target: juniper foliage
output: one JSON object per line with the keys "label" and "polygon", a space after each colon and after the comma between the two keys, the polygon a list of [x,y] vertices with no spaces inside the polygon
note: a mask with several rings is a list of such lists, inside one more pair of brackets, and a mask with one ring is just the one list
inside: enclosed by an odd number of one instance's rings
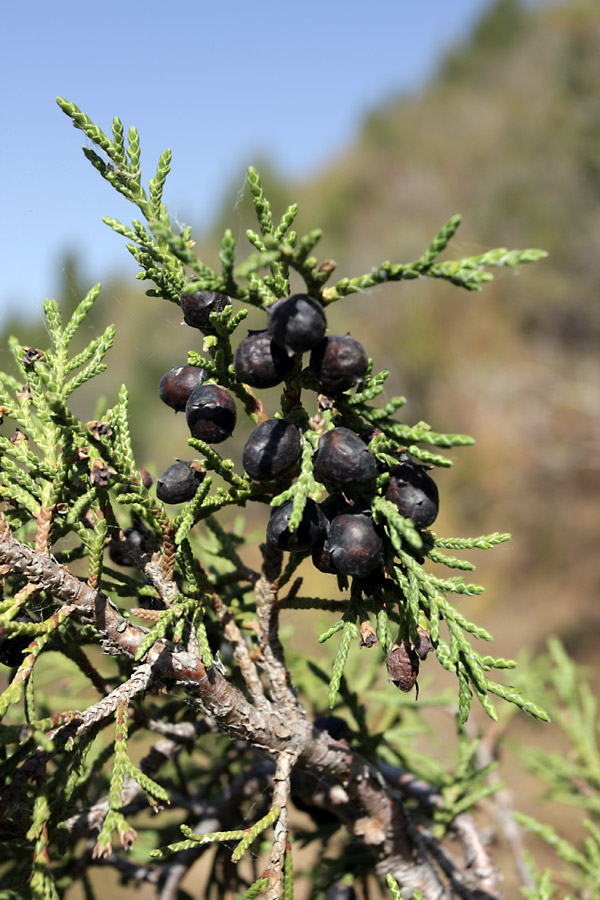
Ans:
{"label": "juniper foliage", "polygon": [[[303,447],[296,471],[278,482],[255,482],[224,453],[196,438],[188,442],[205,476],[192,500],[175,511],[159,501],[133,456],[126,385],[98,421],[80,421],[69,405],[70,394],[110,365],[111,327],[75,354],[70,346],[101,291],[94,286],[67,322],[54,301],[44,303],[50,345],[36,349],[11,339],[14,373],[0,375],[1,529],[0,656],[11,671],[1,697],[3,897],[58,898],[82,878],[87,896],[95,896],[88,874],[95,865],[111,865],[123,879],[156,884],[159,897],[188,897],[180,882],[206,848],[215,847],[205,896],[292,897],[298,876],[312,882],[311,896],[324,898],[371,878],[393,897],[497,897],[497,876],[469,811],[496,790],[478,756],[479,741],[465,732],[474,697],[492,720],[498,719],[494,696],[543,721],[547,712],[507,677],[515,662],[480,651],[493,637],[459,610],[460,595],[478,595],[484,588],[462,577],[475,566],[453,552],[491,548],[509,539],[505,533],[453,539],[413,525],[384,494],[401,450],[430,467],[449,467],[453,460],[439,451],[469,446],[469,435],[436,433],[426,422],[408,424],[399,418],[402,396],[378,405],[389,372],[377,372],[372,361],[361,383],[332,400],[322,396],[300,353],[282,388],[280,412],[265,409],[259,395],[236,379],[232,354],[250,305],[264,311],[291,292],[292,272],[323,307],[386,281],[433,277],[475,292],[494,277],[489,269],[540,260],[544,252],[497,250],[459,260],[439,260],[461,221],[453,215],[418,259],[405,264],[379,263],[363,276],[331,281],[336,264],[312,255],[321,235],[318,228],[301,237],[292,228],[298,207],[292,203],[277,220],[253,168],[247,174],[259,230],[246,233],[252,250],[239,260],[231,230],[224,233],[217,271],[196,256],[190,228],[175,229],[162,198],[172,154],[165,150],[147,187],[142,186],[139,135],[115,119],[109,137],[69,100],[57,103],[87,138],[84,154],[104,179],[138,208],[143,221],[104,220],[127,241],[150,296],[179,304],[182,292],[212,291],[226,294],[234,303],[211,315],[201,354],[190,349],[189,363],[206,369],[206,381],[226,388],[256,425],[277,414],[300,428]],[[344,599],[304,595],[298,571],[310,550],[285,554],[263,543],[261,567],[255,571],[245,561],[243,527],[225,528],[220,511],[259,502],[267,511],[291,500],[290,534],[300,529],[308,499],[332,512],[348,499],[342,490],[317,481],[312,464],[320,433],[341,426],[363,435],[379,467],[376,481],[351,495],[383,536],[383,562],[371,578],[337,577]],[[424,638],[439,664],[456,678],[455,696],[406,695],[386,682],[385,660],[396,647],[414,655]],[[413,746],[422,708],[452,703],[459,737],[455,761],[448,770]],[[310,610],[309,623],[330,623],[301,654],[278,628],[282,609]],[[303,873],[294,862],[294,843],[324,847],[337,834],[341,850],[336,861]],[[47,658],[69,682],[78,709],[44,689]],[[447,836],[458,837],[467,857],[484,861],[471,874],[442,850]],[[312,828],[297,826],[293,805],[310,813]],[[359,672],[348,670],[358,643],[365,648]],[[337,645],[329,656],[318,653],[318,642]],[[331,713],[323,715],[324,683]]]}

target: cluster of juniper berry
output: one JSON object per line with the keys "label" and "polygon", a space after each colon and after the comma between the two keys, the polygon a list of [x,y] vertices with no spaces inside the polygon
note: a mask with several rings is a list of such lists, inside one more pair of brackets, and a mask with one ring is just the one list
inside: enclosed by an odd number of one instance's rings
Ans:
{"label": "cluster of juniper berry", "polygon": [[[345,427],[334,427],[321,434],[312,459],[314,478],[328,489],[329,496],[322,504],[307,498],[298,528],[289,528],[294,502],[289,500],[273,510],[266,532],[267,544],[284,551],[312,551],[314,566],[326,573],[364,578],[382,565],[383,545],[380,529],[373,523],[369,502],[381,467],[367,445],[377,430],[360,435]],[[298,354],[310,352],[309,369],[317,383],[321,401],[331,406],[340,395],[359,384],[367,373],[369,361],[363,346],[349,335],[326,335],[327,323],[322,304],[304,293],[277,300],[268,310],[268,328],[251,332],[239,345],[233,358],[236,381],[253,388],[264,389],[283,383],[293,370]],[[191,436],[211,445],[231,437],[236,423],[236,403],[228,390],[216,384],[204,384],[208,374],[200,367],[185,365],[173,368],[161,378],[159,388],[160,399],[177,411],[184,411]],[[243,465],[247,475],[256,482],[280,484],[282,479],[289,481],[297,475],[303,442],[301,428],[288,418],[272,418],[262,421],[251,433],[243,449]],[[401,450],[391,471],[384,498],[396,504],[401,515],[411,519],[417,529],[427,528],[435,520],[438,510],[438,489],[423,465],[416,465],[407,452]],[[198,462],[177,461],[160,476],[157,483],[157,497],[168,504],[191,501],[206,473]],[[211,333],[210,314],[223,311],[231,302],[228,296],[208,290],[181,295],[181,306],[186,324]]]}

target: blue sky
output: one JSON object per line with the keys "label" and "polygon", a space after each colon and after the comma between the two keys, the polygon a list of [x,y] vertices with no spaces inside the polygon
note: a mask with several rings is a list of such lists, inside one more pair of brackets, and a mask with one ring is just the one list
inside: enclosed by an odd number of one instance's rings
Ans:
{"label": "blue sky", "polygon": [[0,62],[1,163],[3,175],[3,213],[0,226],[3,264],[0,268],[0,323],[11,308],[35,313],[59,285],[61,256],[70,249],[82,257],[84,276],[92,284],[118,269],[136,273],[122,240],[100,221],[105,214],[130,222],[133,211],[92,169],[81,153],[83,134],[73,129],[54,101],[58,94],[75,102],[107,131],[115,114],[140,131],[144,177],[151,177],[160,152],[169,145],[175,158],[164,195],[172,215],[186,224],[210,222],[224,191],[237,177],[242,187],[246,166],[266,155],[281,173],[300,178],[311,174],[353,140],[364,114],[386,98],[420,87],[447,49],[465,38],[489,0],[388,0],[286,3],[258,0],[251,4],[181,0],[170,5],[152,0],[105,0],[101,3],[56,0],[52,3],[6,4],[3,10],[3,53]]}

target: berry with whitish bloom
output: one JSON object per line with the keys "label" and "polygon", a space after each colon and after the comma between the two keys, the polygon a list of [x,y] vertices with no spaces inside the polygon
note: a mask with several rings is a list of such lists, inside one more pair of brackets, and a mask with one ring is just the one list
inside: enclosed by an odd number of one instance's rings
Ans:
{"label": "berry with whitish bloom", "polygon": [[361,578],[366,576],[382,563],[383,542],[376,530],[371,517],[363,513],[342,513],[334,518],[330,524],[328,540],[331,562],[338,573]]}
{"label": "berry with whitish bloom", "polygon": [[171,504],[186,502],[194,497],[199,486],[205,477],[205,472],[197,463],[179,460],[166,469],[157,481],[156,493],[159,500]]}
{"label": "berry with whitish bloom", "polygon": [[391,470],[389,482],[384,497],[395,504],[403,517],[410,518],[416,528],[421,529],[429,527],[436,519],[439,508],[439,496],[437,486],[424,467],[415,464],[411,459],[408,453],[404,452],[400,455],[401,463]]}
{"label": "berry with whitish bloom", "polygon": [[310,368],[317,378],[321,392],[328,396],[334,397],[353,387],[361,381],[368,369],[368,356],[360,343],[349,335],[331,335],[323,339],[312,351],[310,358]]}
{"label": "berry with whitish bloom", "polygon": [[159,395],[161,400],[176,411],[183,411],[191,394],[195,388],[201,385],[208,375],[204,369],[190,365],[182,365],[173,368],[162,376],[159,383]]}
{"label": "berry with whitish bloom", "polygon": [[313,462],[314,475],[317,480],[323,482],[329,482],[340,487],[364,486],[375,478],[377,472],[375,459],[373,455],[364,443],[353,431],[343,427],[337,427],[324,433],[319,440]]}
{"label": "berry with whitish bloom", "polygon": [[206,333],[213,333],[214,330],[210,322],[210,314],[214,312],[222,312],[226,307],[231,305],[231,300],[227,295],[217,292],[205,290],[192,293],[182,293],[180,297],[180,304],[184,317],[184,322],[188,325],[196,328]]}
{"label": "berry with whitish bloom", "polygon": [[308,498],[305,505],[301,521],[298,528],[293,532],[289,532],[289,523],[293,508],[293,500],[288,501],[273,510],[267,528],[266,538],[268,544],[278,549],[292,552],[310,549],[320,538],[327,528],[327,520],[324,514],[316,502]]}
{"label": "berry with whitish bloom", "polygon": [[252,387],[259,388],[268,388],[280,384],[290,372],[294,365],[294,357],[289,355],[285,349],[273,342],[267,330],[251,332],[237,347],[234,357],[234,367],[237,380]]}
{"label": "berry with whitish bloom", "polygon": [[298,461],[301,451],[301,442],[300,433],[297,427],[288,421],[281,419],[271,418],[258,425],[251,433],[243,449],[243,466],[250,477],[258,481],[272,480],[289,471]]}
{"label": "berry with whitish bloom", "polygon": [[221,386],[212,384],[208,385],[204,384],[196,388],[190,396],[186,405],[186,420],[192,436],[207,443],[219,443],[231,436],[235,427],[237,416],[235,401],[229,392]]}
{"label": "berry with whitish bloom", "polygon": [[287,298],[279,300],[269,308],[268,330],[273,340],[278,344],[295,353],[311,350],[323,339],[327,325],[324,311],[322,305],[316,300],[306,294],[296,294]]}

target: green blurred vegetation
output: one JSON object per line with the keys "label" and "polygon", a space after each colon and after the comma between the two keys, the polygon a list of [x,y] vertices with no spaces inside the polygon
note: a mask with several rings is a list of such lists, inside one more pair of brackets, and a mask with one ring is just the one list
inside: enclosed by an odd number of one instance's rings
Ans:
{"label": "green blurred vegetation", "polygon": [[[590,621],[598,620],[595,601],[600,580],[596,563],[600,383],[597,352],[600,335],[600,307],[596,301],[599,271],[600,201],[600,24],[597,0],[576,0],[533,9],[518,0],[496,0],[462,46],[453,47],[422,93],[392,99],[370,113],[352,146],[303,183],[286,183],[267,162],[258,165],[277,214],[291,201],[299,202],[298,232],[322,225],[321,257],[336,259],[340,272],[351,276],[383,261],[380,253],[398,263],[422,253],[433,232],[453,213],[461,212],[464,223],[446,255],[453,257],[480,252],[492,246],[538,246],[551,253],[540,266],[503,272],[477,296],[443,284],[412,282],[381,287],[365,297],[349,297],[328,311],[332,333],[353,332],[375,359],[377,368],[391,368],[388,393],[408,396],[405,416],[410,425],[425,417],[438,430],[467,431],[479,440],[475,450],[457,452],[455,469],[439,474],[442,503],[439,533],[512,530],[516,540],[489,561],[476,559],[490,595],[466,602],[485,612],[506,656],[524,644],[541,646],[547,632],[557,631],[586,659],[592,652]],[[132,424],[138,461],[157,475],[178,456],[189,457],[185,421],[158,402],[157,384],[164,371],[186,361],[188,349],[201,350],[202,336],[183,326],[177,306],[143,296],[143,285],[107,277],[90,326],[95,332],[114,321],[118,330],[112,365],[98,381],[110,405],[123,381],[130,387]],[[251,220],[249,195],[239,197],[239,172],[210,234],[197,238],[201,256],[215,265],[223,227],[230,227],[240,243]],[[63,305],[71,309],[91,284],[82,284],[77,259],[64,260]],[[95,418],[97,399],[82,391],[73,401],[82,417]],[[231,455],[237,458],[251,424],[240,423]],[[8,326],[34,345],[36,327]],[[260,326],[260,316],[252,310],[248,327]],[[106,215],[113,213],[108,190]],[[251,527],[261,524],[251,510]]]}

